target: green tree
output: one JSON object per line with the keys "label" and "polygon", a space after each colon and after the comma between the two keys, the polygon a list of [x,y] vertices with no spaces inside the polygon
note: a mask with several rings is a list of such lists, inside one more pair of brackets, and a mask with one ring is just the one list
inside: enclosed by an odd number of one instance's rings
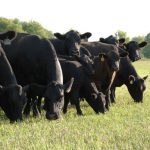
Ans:
{"label": "green tree", "polygon": [[23,32],[22,26],[19,21],[20,20],[16,19],[12,20],[13,19],[0,18],[0,32],[3,32],[7,30],[14,30],[18,32]]}
{"label": "green tree", "polygon": [[[130,40],[135,41],[139,43],[140,43],[144,41],[145,41],[145,37],[143,36],[137,36],[135,37],[134,37]],[[140,52],[141,52],[141,56],[142,58],[145,57],[143,51],[143,47]]]}
{"label": "green tree", "polygon": [[17,19],[8,19],[0,17],[0,32],[3,32],[9,30],[14,30],[18,32],[25,32],[31,34],[35,34],[45,38],[51,38],[53,37],[53,33],[50,31],[49,31],[46,29],[39,23],[35,21],[23,22],[22,23],[19,19],[15,18]]}
{"label": "green tree", "polygon": [[41,36],[42,37],[49,38],[53,37],[53,35],[51,31],[49,31],[41,26],[41,24],[35,21],[32,21],[28,22],[22,22],[22,27],[24,31],[31,34],[35,34]]}
{"label": "green tree", "polygon": [[144,56],[144,57],[149,58],[150,58],[150,33],[148,33],[145,37],[145,42],[146,40],[147,44],[143,49],[142,52]]}
{"label": "green tree", "polygon": [[123,38],[125,38],[126,42],[129,42],[130,38],[128,37],[126,32],[119,30],[115,33],[115,34],[118,39]]}
{"label": "green tree", "polygon": [[132,40],[137,42],[140,43],[144,41],[145,39],[145,37],[143,36],[135,36],[137,37],[133,37]]}

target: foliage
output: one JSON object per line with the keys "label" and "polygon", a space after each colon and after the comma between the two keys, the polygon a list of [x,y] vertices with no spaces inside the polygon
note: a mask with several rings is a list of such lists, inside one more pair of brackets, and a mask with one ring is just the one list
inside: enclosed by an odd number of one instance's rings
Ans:
{"label": "foliage", "polygon": [[149,35],[148,33],[146,37],[142,36],[138,36],[134,37],[131,39],[128,37],[126,32],[119,30],[118,30],[115,35],[116,35],[117,38],[125,38],[126,39],[126,43],[130,41],[130,40],[137,41],[139,43],[140,43],[146,40],[148,44],[147,43],[147,47],[146,45],[145,47],[141,49],[141,57],[144,58],[142,57],[150,58],[150,32]]}
{"label": "foliage", "polygon": [[17,19],[11,20],[13,19],[0,18],[0,32],[3,32],[9,30],[16,30],[18,32],[23,32],[22,26],[19,20]]}
{"label": "foliage", "polygon": [[116,35],[118,39],[123,38],[125,38],[126,43],[130,41],[130,38],[128,37],[126,32],[119,30],[118,30],[115,35]]}
{"label": "foliage", "polygon": [[145,37],[143,36],[138,36],[134,37],[130,40],[138,42],[139,43],[143,42],[145,39]]}
{"label": "foliage", "polygon": [[[42,26],[41,24],[35,21],[31,21],[27,22],[23,21],[23,22],[16,18],[17,19],[8,19],[1,17],[0,18],[0,32],[3,32],[9,30],[14,30],[18,32],[24,32],[26,33],[39,35],[39,36],[47,38],[53,38],[54,36],[52,32],[50,31],[49,31],[43,27]],[[133,37],[132,40],[139,42],[143,41],[145,37],[145,39],[148,43],[148,45],[141,50],[143,56],[147,58],[150,58],[150,32],[146,37],[142,36]],[[118,38],[124,38],[126,39],[126,43],[130,41],[130,39],[127,34],[128,33],[120,30],[118,30],[115,35]]]}
{"label": "foliage", "polygon": [[42,37],[49,38],[53,36],[52,34],[53,33],[43,28],[39,23],[34,21],[29,21],[31,22],[22,22],[22,27],[25,32],[32,34],[40,35]]}
{"label": "foliage", "polygon": [[[8,120],[4,117],[4,113],[0,112],[0,149],[13,150],[19,150],[24,149],[28,150],[35,149],[48,150],[46,149],[55,150],[98,150],[96,149],[103,150],[113,149],[120,150],[128,149],[141,150],[146,150],[150,149],[150,99],[150,89],[145,90],[144,103],[134,103],[129,94],[125,86],[121,86],[123,87],[117,89],[117,94],[116,92],[117,100],[115,105],[111,106],[110,111],[103,115],[101,114],[99,115],[95,114],[85,101],[82,103],[81,108],[84,112],[84,116],[80,117],[76,115],[75,107],[70,107],[67,114],[63,115],[61,119],[57,121],[49,121],[45,119],[45,114],[43,113],[40,118],[34,118],[30,116],[30,118],[24,118],[24,122],[20,123],[10,124]],[[134,63],[140,76],[149,75],[150,77],[150,61],[139,61]],[[146,83],[148,88],[150,86],[150,80],[149,77]]]}
{"label": "foliage", "polygon": [[41,24],[35,21],[23,22],[22,22],[17,19],[8,19],[0,17],[0,32],[3,32],[9,30],[14,30],[18,32],[24,32],[26,33],[39,35],[39,36],[47,38],[51,38],[53,37],[53,33],[52,32],[47,30],[48,29],[43,28]]}
{"label": "foliage", "polygon": [[[135,41],[139,43],[140,43],[144,41],[145,41],[145,37],[143,36],[137,36],[135,37],[134,37],[130,40]],[[140,54],[143,59],[145,57],[143,53],[143,49],[142,47],[140,51],[142,53]]]}
{"label": "foliage", "polygon": [[145,39],[147,43],[147,45],[143,48],[142,52],[146,58],[150,58],[150,33],[148,33],[145,38]]}

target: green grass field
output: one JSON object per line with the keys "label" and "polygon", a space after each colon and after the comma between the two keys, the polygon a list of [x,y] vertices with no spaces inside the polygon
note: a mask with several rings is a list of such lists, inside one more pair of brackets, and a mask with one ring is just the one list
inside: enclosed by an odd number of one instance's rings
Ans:
{"label": "green grass field", "polygon": [[20,123],[10,124],[8,119],[4,115],[2,111],[0,113],[0,150],[52,150],[117,150],[150,150],[150,88],[150,61],[139,61],[134,63],[134,65],[141,77],[148,74],[149,76],[146,82],[147,88],[144,95],[144,103],[137,104],[133,102],[125,86],[117,89],[116,97],[117,96],[116,104],[111,107],[110,111],[103,115],[96,115],[90,107],[84,102],[81,103],[82,108],[84,115],[83,117],[78,117],[76,114],[76,109],[70,106],[67,115],[62,115],[61,119],[57,121],[47,121],[44,115],[44,111],[40,118],[32,118],[32,114],[30,118],[24,118],[24,122]]}

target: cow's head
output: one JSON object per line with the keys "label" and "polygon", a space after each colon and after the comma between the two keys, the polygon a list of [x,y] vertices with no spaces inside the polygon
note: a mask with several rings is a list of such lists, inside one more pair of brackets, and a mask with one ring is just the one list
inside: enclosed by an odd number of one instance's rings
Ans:
{"label": "cow's head", "polygon": [[12,41],[16,38],[17,34],[15,31],[7,31],[5,32],[1,32],[0,35],[0,40],[2,43],[2,44],[6,45],[10,45],[11,44],[11,40]]}
{"label": "cow's head", "polygon": [[93,35],[91,34],[93,33],[87,32],[81,35],[81,42],[88,42],[88,39]]}
{"label": "cow's head", "polygon": [[[70,93],[69,92],[71,91],[72,85],[74,81],[74,78],[73,78],[65,84],[63,85],[55,81],[53,81],[47,86],[42,86],[37,84],[36,83],[32,89],[34,90],[34,88],[37,89],[38,87],[38,92],[43,93],[43,96],[45,99],[44,109],[46,110],[46,118],[50,120],[55,120],[59,118],[60,118],[60,113],[64,104],[64,92]],[[41,91],[43,92],[40,92]],[[37,94],[38,96],[38,93]]]}
{"label": "cow's head", "polygon": [[63,34],[58,33],[54,33],[54,34],[59,40],[63,40],[64,42],[65,48],[64,46],[65,50],[69,53],[67,54],[71,56],[74,55],[78,55],[80,52],[80,45],[81,39],[85,39],[86,38],[86,34],[79,34],[79,32],[72,30],[68,32],[62,35]]}
{"label": "cow's head", "polygon": [[130,41],[129,43],[125,44],[124,43],[125,50],[129,53],[129,57],[132,62],[136,61],[140,59],[141,59],[140,52],[139,54],[140,49],[147,45],[147,42],[144,41],[139,44],[138,42],[134,41]]}
{"label": "cow's head", "polygon": [[26,95],[26,91],[28,87],[28,86],[23,87],[23,88],[19,85],[9,85],[11,86],[3,87],[5,86],[0,86],[0,90],[1,102],[0,101],[1,105],[1,106],[4,111],[6,115],[10,120],[10,122],[12,122],[22,120],[22,111],[24,106],[27,101]]}
{"label": "cow's head", "polygon": [[106,103],[106,99],[105,98],[106,96],[101,92],[97,92],[99,93],[92,93],[91,96],[92,96],[92,100],[94,103],[94,107],[93,108],[96,113],[105,113],[106,109],[106,105],[105,107]]}
{"label": "cow's head", "polygon": [[125,38],[123,38],[117,39],[115,36],[111,35],[106,38],[100,38],[99,41],[103,43],[112,44],[118,46],[116,47],[123,46],[121,45],[125,42]]}
{"label": "cow's head", "polygon": [[114,51],[110,51],[107,53],[99,53],[99,61],[102,63],[107,63],[108,66],[111,71],[118,71],[119,69],[120,58],[118,53]]}
{"label": "cow's head", "polygon": [[144,92],[146,88],[145,81],[146,80],[148,76],[146,76],[142,78],[133,76],[134,75],[130,75],[128,79],[127,87],[130,94],[136,103],[137,102],[142,102],[143,100],[143,92]]}
{"label": "cow's head", "polygon": [[100,38],[99,41],[103,43],[111,44],[115,45],[119,43],[118,42],[117,38],[112,35],[111,35],[106,38]]}
{"label": "cow's head", "polygon": [[[128,52],[125,52],[127,51],[122,48],[123,46],[122,45],[124,44],[125,40],[125,38],[123,38],[117,39],[115,36],[111,35],[109,37],[105,38],[100,38],[99,42],[100,40],[100,42],[114,45],[118,48],[119,56],[120,57],[126,57],[128,54]],[[115,56],[114,53],[113,55]]]}

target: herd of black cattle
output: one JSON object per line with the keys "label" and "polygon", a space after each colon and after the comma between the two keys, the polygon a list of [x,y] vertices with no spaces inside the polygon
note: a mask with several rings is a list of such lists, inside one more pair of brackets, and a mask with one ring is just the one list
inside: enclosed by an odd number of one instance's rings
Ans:
{"label": "herd of black cattle", "polygon": [[[126,85],[131,96],[135,102],[143,102],[143,93],[146,88],[145,81],[148,76],[141,78],[137,73],[132,63],[140,59],[139,49],[148,44],[144,41],[140,43],[133,41],[126,43],[124,39],[116,39],[113,35],[106,38],[100,38],[99,41],[93,42],[88,42],[88,39],[91,35],[91,33],[80,34],[76,31],[72,30],[64,34],[55,33],[55,39],[45,39],[38,36],[24,33],[18,33],[14,31],[1,32],[0,35],[0,105],[2,109],[11,122],[22,120],[22,113],[27,116],[29,115],[32,107],[33,115],[36,116],[40,114],[42,107],[46,112],[46,118],[50,120],[58,119],[60,117],[61,109],[66,114],[69,101],[70,103],[75,105],[78,115],[83,115],[80,105],[80,101],[83,97],[96,113],[103,113],[109,109],[111,103],[115,102],[115,89],[125,84]],[[44,103],[41,104],[41,99],[44,98]]]}

